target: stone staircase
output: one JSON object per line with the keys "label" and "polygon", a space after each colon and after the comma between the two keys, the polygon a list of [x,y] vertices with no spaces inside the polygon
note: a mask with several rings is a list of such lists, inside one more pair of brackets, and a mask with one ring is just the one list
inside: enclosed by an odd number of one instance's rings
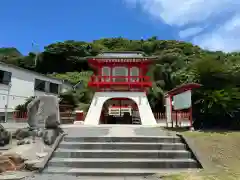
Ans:
{"label": "stone staircase", "polygon": [[54,153],[52,159],[48,162],[48,166],[45,168],[44,173],[59,174],[65,174],[81,176],[136,176],[149,175],[165,171],[183,170],[193,168],[199,168],[200,166],[197,161],[193,159],[191,152],[187,150],[186,145],[181,141],[180,137],[173,135],[169,136],[151,137],[138,137],[140,136],[132,137],[70,137],[66,136],[60,144],[58,148]]}

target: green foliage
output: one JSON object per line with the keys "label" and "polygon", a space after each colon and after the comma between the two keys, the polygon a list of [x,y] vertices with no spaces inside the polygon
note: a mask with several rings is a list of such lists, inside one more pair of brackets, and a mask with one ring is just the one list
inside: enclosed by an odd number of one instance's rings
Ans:
{"label": "green foliage", "polygon": [[17,105],[15,108],[15,110],[19,111],[20,112],[27,112],[27,108],[28,104],[36,97],[32,97],[28,98],[24,104]]}
{"label": "green foliage", "polygon": [[0,49],[0,57],[2,61],[39,72],[45,74],[49,74],[52,76],[69,81],[74,84],[78,83],[79,81],[83,81],[83,89],[66,93],[60,96],[65,100],[70,102],[79,108],[88,109],[93,94],[92,90],[87,88],[87,83],[92,73],[91,69],[88,65],[85,57],[90,56],[94,56],[103,51],[142,51],[147,55],[153,55],[158,57],[148,73],[153,82],[153,86],[149,91],[148,95],[149,101],[152,107],[153,111],[164,111],[163,101],[164,99],[164,93],[181,84],[193,82],[202,84],[202,88],[195,91],[193,95],[194,111],[194,117],[196,126],[210,127],[215,126],[228,127],[236,126],[240,127],[240,109],[239,111],[240,103],[240,52],[229,53],[218,52],[213,52],[202,49],[189,43],[171,40],[159,40],[155,36],[144,40],[131,40],[121,37],[100,39],[92,42],[72,41],[59,42],[46,46],[44,51],[38,57],[38,62],[36,68],[34,65],[35,53],[30,53],[26,56],[22,56],[15,48],[5,49],[7,48]]}
{"label": "green foliage", "polygon": [[69,72],[58,74],[51,74],[50,76],[65,80],[66,80],[73,84],[77,84],[79,81],[83,81],[86,84],[88,81],[91,75],[93,74],[92,71],[85,71],[81,72]]}
{"label": "green foliage", "polygon": [[12,47],[13,48],[0,48],[0,57],[5,57],[3,56],[8,57],[21,57],[22,55],[16,48]]}
{"label": "green foliage", "polygon": [[76,90],[69,91],[60,95],[61,100],[60,104],[69,104],[74,106],[74,108],[84,110],[86,112],[88,109],[93,96],[93,91],[86,88],[82,88],[84,89]]}

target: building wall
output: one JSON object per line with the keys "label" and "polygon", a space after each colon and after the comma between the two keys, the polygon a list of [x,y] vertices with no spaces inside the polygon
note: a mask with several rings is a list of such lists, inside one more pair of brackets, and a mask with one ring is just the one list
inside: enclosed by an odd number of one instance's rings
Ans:
{"label": "building wall", "polygon": [[86,125],[98,125],[100,121],[100,117],[104,103],[108,100],[114,98],[128,98],[134,101],[137,105],[142,125],[155,125],[157,124],[153,114],[146,95],[145,92],[96,92],[94,96],[86,117],[84,123]]}
{"label": "building wall", "polygon": [[[35,96],[39,96],[47,94],[51,94],[44,92],[38,91],[34,89],[35,85],[35,79],[38,79],[50,82],[57,84],[59,84],[59,90],[63,90],[67,88],[67,84],[66,87],[62,89],[61,87],[62,85],[62,81],[60,80],[49,78],[43,75],[38,74],[33,72],[27,71],[9,66],[1,65],[0,63],[0,70],[5,71],[7,71],[12,73],[11,77],[11,81],[10,85],[0,84],[0,112],[5,112],[5,107],[7,103],[8,105],[7,111],[10,112],[14,110],[17,105],[25,103],[25,102],[28,97]],[[57,94],[52,94],[55,95]]]}

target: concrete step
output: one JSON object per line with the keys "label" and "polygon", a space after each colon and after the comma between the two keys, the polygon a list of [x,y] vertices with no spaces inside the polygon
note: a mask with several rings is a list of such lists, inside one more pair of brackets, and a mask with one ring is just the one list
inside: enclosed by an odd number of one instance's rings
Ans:
{"label": "concrete step", "polygon": [[64,136],[64,141],[67,142],[153,142],[164,143],[162,142],[169,143],[174,143],[181,142],[181,139],[177,136],[163,136],[155,137],[157,136],[150,137],[152,136],[144,137],[74,137],[66,136],[65,138]]}
{"label": "concrete step", "polygon": [[185,150],[186,148],[185,144],[181,143],[148,143],[126,142],[81,142],[83,143],[77,142],[64,142],[64,141],[60,143],[59,148],[66,149],[100,149],[107,150],[105,149],[120,150]]}
{"label": "concrete step", "polygon": [[62,149],[58,149],[58,150],[54,152],[54,157],[63,158],[176,158],[174,159],[181,158],[191,158],[191,153],[185,150],[88,150]]}
{"label": "concrete step", "polygon": [[135,168],[186,168],[197,168],[198,164],[195,160],[191,159],[139,159],[135,158],[135,159],[113,158],[58,158],[54,157],[49,161],[48,166],[59,167],[63,167],[84,168]]}
{"label": "concrete step", "polygon": [[148,169],[138,168],[134,168],[128,169],[124,168],[116,169],[118,168],[112,169],[113,168],[108,169],[96,168],[78,168],[58,167],[47,167],[44,171],[44,173],[55,174],[62,174],[67,175],[82,176],[80,177],[87,176],[143,176],[155,174],[164,174],[164,175],[168,174],[185,172],[194,171],[195,173],[196,169],[154,169],[146,168]]}

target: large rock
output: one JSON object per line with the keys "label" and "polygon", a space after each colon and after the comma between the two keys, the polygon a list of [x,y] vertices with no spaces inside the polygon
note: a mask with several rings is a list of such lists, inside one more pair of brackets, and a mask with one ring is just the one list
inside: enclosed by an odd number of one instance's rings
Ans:
{"label": "large rock", "polygon": [[55,141],[59,134],[60,133],[58,129],[46,129],[43,134],[43,140],[46,145],[50,145],[54,144]]}
{"label": "large rock", "polygon": [[27,108],[28,110],[28,123],[30,127],[35,128],[56,128],[58,127],[60,123],[59,106],[59,102],[57,97],[49,95],[44,95],[46,96],[41,96],[36,98],[30,103],[29,103]]}
{"label": "large rock", "polygon": [[24,168],[24,159],[22,159],[19,155],[14,153],[15,154],[8,154],[0,155],[0,173],[2,173],[6,171],[12,171],[19,170]]}
{"label": "large rock", "polygon": [[10,143],[11,135],[11,133],[6,130],[1,124],[0,126],[0,146],[4,146]]}
{"label": "large rock", "polygon": [[18,129],[14,132],[13,137],[17,139],[17,140],[21,140],[27,137],[31,136],[31,132],[29,128],[21,128],[23,129]]}

